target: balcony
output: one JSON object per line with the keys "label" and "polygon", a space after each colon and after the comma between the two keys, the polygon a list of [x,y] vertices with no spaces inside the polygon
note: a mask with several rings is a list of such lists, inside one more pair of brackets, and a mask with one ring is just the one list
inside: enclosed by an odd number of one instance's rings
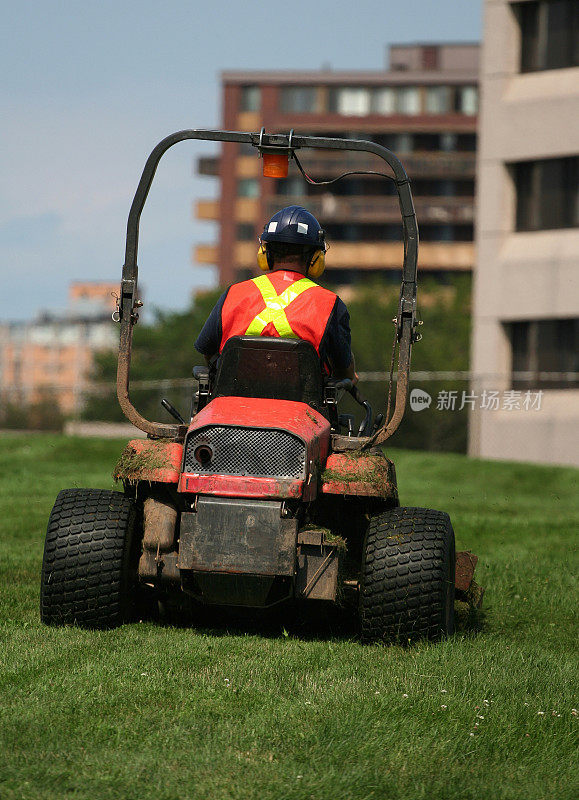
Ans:
{"label": "balcony", "polygon": [[[393,196],[361,196],[339,197],[328,193],[327,196],[291,198],[287,196],[276,196],[268,201],[266,216],[270,216],[290,202],[297,200],[305,205],[310,212],[326,225],[331,222],[396,223],[401,221],[398,198]],[[472,223],[474,219],[474,199],[470,197],[431,197],[414,197],[416,213],[419,222],[438,223]]]}
{"label": "balcony", "polygon": [[257,156],[257,150],[255,155],[236,157],[235,168],[237,178],[254,178],[260,176],[262,169],[262,163]]}
{"label": "balcony", "polygon": [[406,155],[403,154],[400,158],[410,178],[415,177],[439,177],[474,178],[476,169],[476,154],[472,152],[438,152],[434,153],[414,153]]}
{"label": "balcony", "polygon": [[[417,151],[417,152],[397,154],[411,179],[420,177],[445,178],[475,178],[476,153],[472,152],[440,152]],[[318,178],[333,178],[346,171],[359,169],[364,170],[389,171],[388,167],[379,157],[369,153],[348,151],[326,152],[304,150],[297,153],[307,172]],[[219,157],[198,159],[198,174],[219,176]],[[258,165],[250,170],[252,175],[259,172],[259,161],[251,156],[247,159]]]}
{"label": "balcony", "polygon": [[[429,152],[402,153],[397,154],[410,178],[452,178],[474,178],[476,158],[475,152]],[[370,153],[346,151],[342,152],[320,152],[304,151],[299,153],[299,157],[307,173],[316,178],[334,178],[344,172],[352,170],[371,170],[390,173],[388,165],[379,157]]]}
{"label": "balcony", "polygon": [[217,245],[200,244],[194,247],[193,260],[197,263],[202,264],[217,265],[218,261],[218,249]]}
{"label": "balcony", "polygon": [[220,160],[218,156],[211,156],[209,157],[200,157],[197,161],[197,175],[217,177],[219,174]]}
{"label": "balcony", "polygon": [[[259,214],[259,199],[249,198],[239,198],[235,201],[234,216],[236,222],[254,223]],[[215,221],[219,222],[221,218],[221,208],[219,200],[198,200],[195,205],[195,218],[200,220]],[[287,204],[283,201],[282,205]]]}
{"label": "balcony", "polygon": [[[327,269],[357,269],[361,270],[390,269],[400,269],[403,262],[403,247],[401,243],[377,242],[358,243],[340,242],[333,243],[327,255]],[[474,261],[474,245],[468,242],[457,242],[447,243],[430,242],[421,244],[419,251],[419,270],[468,271],[472,270]],[[255,244],[250,242],[237,242],[234,251],[235,268],[252,268],[255,263],[256,249]],[[215,263],[215,261],[203,261],[200,263]],[[201,261],[198,255],[197,260]]]}
{"label": "balcony", "polygon": [[234,215],[236,222],[243,222],[255,224],[256,219],[259,219],[260,213],[260,200],[256,198],[237,198],[235,202]]}
{"label": "balcony", "polygon": [[[380,269],[400,269],[403,262],[403,247],[401,243],[366,242],[362,244],[338,242],[333,244],[328,252],[326,261],[328,268],[369,270]],[[472,243],[422,243],[419,249],[419,271],[441,270],[464,271],[472,270],[474,261],[474,248]]]}
{"label": "balcony", "polygon": [[217,221],[220,217],[220,204],[218,200],[198,200],[195,206],[195,218],[201,220]]}

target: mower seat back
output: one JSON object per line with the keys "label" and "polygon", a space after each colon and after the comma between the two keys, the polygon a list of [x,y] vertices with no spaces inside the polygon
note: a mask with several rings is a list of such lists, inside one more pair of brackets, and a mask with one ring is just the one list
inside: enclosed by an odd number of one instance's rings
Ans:
{"label": "mower seat back", "polygon": [[305,340],[267,337],[234,336],[227,341],[220,356],[210,398],[230,396],[288,400],[304,402],[321,412],[324,407],[322,370],[320,361],[313,345]]}

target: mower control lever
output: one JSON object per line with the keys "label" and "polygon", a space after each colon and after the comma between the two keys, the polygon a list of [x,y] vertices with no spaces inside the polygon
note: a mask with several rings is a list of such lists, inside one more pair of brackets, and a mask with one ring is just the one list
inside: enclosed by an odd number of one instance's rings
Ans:
{"label": "mower control lever", "polygon": [[164,397],[161,401],[161,405],[179,422],[182,424],[187,424],[185,420],[173,405],[167,400]]}
{"label": "mower control lever", "polygon": [[369,436],[372,429],[372,408],[368,401],[365,400],[360,393],[356,385],[352,384],[351,380],[347,380],[351,387],[346,389],[351,395],[355,401],[365,409],[365,417],[358,430],[358,436]]}
{"label": "mower control lever", "polygon": [[338,381],[334,384],[335,391],[342,389],[348,392],[358,404],[362,406],[365,410],[365,417],[358,430],[358,436],[370,436],[372,429],[372,409],[370,404],[361,395],[356,385],[354,385],[350,379],[346,378]]}
{"label": "mower control lever", "polygon": [[358,433],[359,437],[370,435],[372,428],[372,408],[368,401],[362,399],[358,392],[357,396],[353,395],[357,402],[364,407],[366,413],[364,419],[359,428]]}
{"label": "mower control lever", "polygon": [[347,428],[347,434],[350,438],[353,434],[354,418],[354,414],[339,414],[339,422],[340,426],[343,426]]}

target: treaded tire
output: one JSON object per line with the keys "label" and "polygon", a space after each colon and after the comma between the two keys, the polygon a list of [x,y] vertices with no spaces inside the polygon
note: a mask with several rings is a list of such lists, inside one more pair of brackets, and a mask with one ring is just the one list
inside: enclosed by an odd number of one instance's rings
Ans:
{"label": "treaded tire", "polygon": [[361,633],[363,642],[384,641],[406,643],[422,638],[437,639],[454,633],[454,603],[455,549],[454,534],[448,514],[430,509],[398,507],[374,516],[369,523],[363,557],[360,593],[360,611]]}
{"label": "treaded tire", "polygon": [[87,489],[70,489],[59,492],[48,522],[41,576],[40,616],[42,622],[53,625],[70,624],[93,628],[112,628],[126,621],[131,603],[130,576],[131,547],[135,522],[135,502],[119,492]]}

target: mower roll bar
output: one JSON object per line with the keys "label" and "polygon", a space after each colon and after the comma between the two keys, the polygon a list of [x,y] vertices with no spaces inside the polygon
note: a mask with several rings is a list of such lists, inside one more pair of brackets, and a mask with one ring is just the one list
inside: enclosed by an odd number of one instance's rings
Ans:
{"label": "mower roll bar", "polygon": [[186,426],[148,421],[138,412],[131,402],[129,392],[130,367],[133,327],[138,318],[137,310],[140,305],[137,294],[138,271],[137,260],[140,217],[158,165],[165,152],[176,144],[189,139],[250,144],[258,148],[286,149],[290,158],[294,150],[303,148],[370,152],[382,158],[392,169],[398,194],[403,225],[404,245],[404,256],[399,306],[395,324],[399,349],[397,382],[395,406],[391,418],[370,438],[361,443],[361,447],[380,444],[390,437],[398,427],[403,417],[406,405],[412,344],[415,340],[418,237],[418,229],[408,177],[399,159],[389,150],[371,141],[306,136],[279,134],[253,133],[213,130],[192,129],[175,132],[159,142],[148,157],[130,209],[127,226],[126,247],[118,307],[115,317],[120,323],[120,338],[117,377],[117,395],[122,411],[130,422],[152,437],[182,439],[186,432]]}

